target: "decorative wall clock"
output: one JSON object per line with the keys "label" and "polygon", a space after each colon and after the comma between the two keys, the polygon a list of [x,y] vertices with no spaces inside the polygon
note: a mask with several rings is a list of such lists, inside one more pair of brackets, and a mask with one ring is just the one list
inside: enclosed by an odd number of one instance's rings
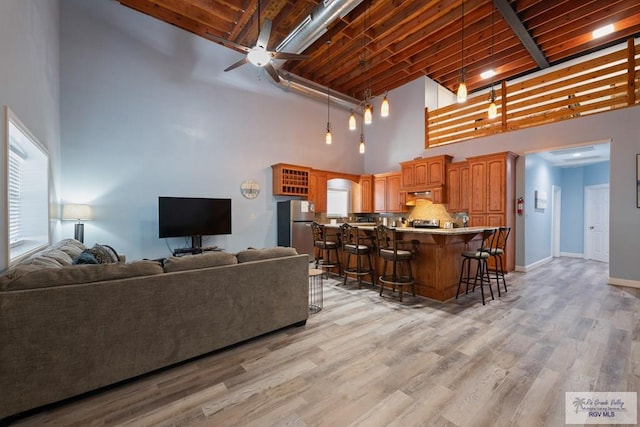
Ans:
{"label": "decorative wall clock", "polygon": [[256,198],[259,194],[260,190],[260,185],[257,181],[250,179],[251,180],[246,180],[242,182],[240,186],[241,192],[244,197],[248,199],[252,199]]}

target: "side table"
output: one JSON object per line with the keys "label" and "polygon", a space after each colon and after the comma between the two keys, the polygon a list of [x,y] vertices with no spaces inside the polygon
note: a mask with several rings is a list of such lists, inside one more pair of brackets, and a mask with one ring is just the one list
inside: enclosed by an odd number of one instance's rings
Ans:
{"label": "side table", "polygon": [[309,271],[309,312],[312,314],[318,313],[323,307],[323,276],[324,272],[320,269],[311,268]]}

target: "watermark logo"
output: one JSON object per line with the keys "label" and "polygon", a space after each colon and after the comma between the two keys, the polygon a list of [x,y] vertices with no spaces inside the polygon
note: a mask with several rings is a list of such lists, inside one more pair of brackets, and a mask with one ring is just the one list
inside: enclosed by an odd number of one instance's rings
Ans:
{"label": "watermark logo", "polygon": [[637,425],[637,392],[565,392],[565,424],[628,424]]}

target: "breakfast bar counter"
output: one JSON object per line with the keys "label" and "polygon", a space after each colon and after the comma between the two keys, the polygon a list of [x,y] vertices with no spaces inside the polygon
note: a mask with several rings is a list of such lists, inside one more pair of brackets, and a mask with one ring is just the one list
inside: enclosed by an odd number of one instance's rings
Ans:
{"label": "breakfast bar counter", "polygon": [[[416,294],[439,301],[446,301],[455,297],[462,261],[461,253],[466,250],[475,249],[481,245],[482,235],[483,230],[496,228],[498,227],[467,227],[444,229],[446,228],[427,228],[399,227],[395,230],[400,234],[399,238],[406,241],[415,240],[419,241],[417,257],[412,263],[413,272],[416,283]],[[361,229],[369,233],[374,233],[374,226],[357,226]],[[326,224],[326,228],[338,228],[340,224]],[[381,261],[377,266],[378,276],[381,269]]]}

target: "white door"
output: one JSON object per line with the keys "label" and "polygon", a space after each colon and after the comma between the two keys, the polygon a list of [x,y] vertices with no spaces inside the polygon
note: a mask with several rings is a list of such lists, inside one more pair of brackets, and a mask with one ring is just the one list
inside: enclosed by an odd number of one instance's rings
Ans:
{"label": "white door", "polygon": [[605,262],[609,262],[609,184],[586,187],[585,192],[585,258]]}

